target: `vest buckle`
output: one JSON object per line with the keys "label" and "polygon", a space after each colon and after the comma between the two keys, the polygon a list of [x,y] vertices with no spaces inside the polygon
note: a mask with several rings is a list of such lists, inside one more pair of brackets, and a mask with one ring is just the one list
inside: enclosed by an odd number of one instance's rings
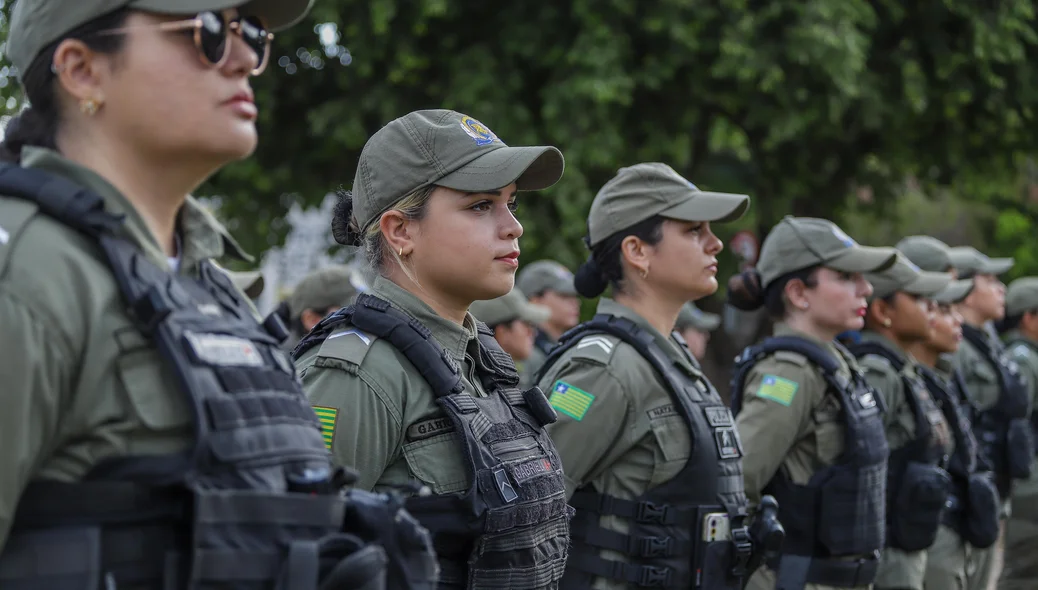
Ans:
{"label": "vest buckle", "polygon": [[646,566],[642,566],[641,570],[641,574],[638,585],[645,587],[666,587],[670,585],[671,575],[671,569],[667,567]]}
{"label": "vest buckle", "polygon": [[733,575],[740,578],[748,577],[751,573],[749,566],[753,553],[753,541],[747,527],[743,526],[731,530],[731,539],[735,549],[732,568]]}
{"label": "vest buckle", "polygon": [[642,557],[668,557],[672,555],[673,541],[672,537],[645,537],[637,538],[637,554]]}
{"label": "vest buckle", "polygon": [[669,506],[665,505],[657,505],[649,501],[644,501],[638,503],[636,520],[643,523],[658,524],[664,524],[667,519],[669,511]]}

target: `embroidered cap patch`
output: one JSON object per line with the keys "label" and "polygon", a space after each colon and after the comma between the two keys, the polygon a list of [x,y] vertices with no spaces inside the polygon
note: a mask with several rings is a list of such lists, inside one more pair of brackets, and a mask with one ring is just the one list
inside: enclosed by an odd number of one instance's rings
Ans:
{"label": "embroidered cap patch", "polygon": [[773,375],[768,374],[764,376],[756,396],[774,401],[788,407],[791,403],[799,387],[797,382],[786,379]]}
{"label": "embroidered cap patch", "polygon": [[578,421],[581,421],[587,412],[594,400],[595,396],[560,380],[555,383],[549,402],[558,411],[569,416]]}

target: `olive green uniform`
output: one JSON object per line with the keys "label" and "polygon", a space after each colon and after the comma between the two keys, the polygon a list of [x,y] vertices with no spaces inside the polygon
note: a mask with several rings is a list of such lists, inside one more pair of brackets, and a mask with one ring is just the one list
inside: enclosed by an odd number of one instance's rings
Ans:
{"label": "olive green uniform", "polygon": [[[954,365],[961,373],[966,383],[968,399],[977,410],[984,411],[994,406],[1002,394],[1002,390],[996,369],[990,365],[981,352],[964,338],[954,356]],[[972,559],[976,565],[976,570],[970,577],[968,586],[969,590],[988,590],[988,579],[1001,557],[995,554],[1004,551],[1004,536],[1003,534],[994,546],[984,549],[975,548]],[[1005,528],[1005,521],[1011,513],[1011,503],[1009,498],[1003,500],[1002,521]]]}
{"label": "olive green uniform", "polygon": [[[1005,566],[998,588],[1008,590],[1031,590],[1038,587],[1038,462],[1033,467],[1032,476],[1026,481],[1016,483],[1012,494],[1013,506],[1012,515],[1007,527]],[[1038,394],[1038,355],[1034,348],[1023,343],[1019,343],[1008,348],[1009,356],[1018,364],[1030,390],[1033,408]],[[1023,335],[1018,331],[1010,331],[1004,336],[1007,342],[1024,339]],[[1031,341],[1033,346],[1038,346],[1038,342]]]}
{"label": "olive green uniform", "polygon": [[[744,401],[736,421],[744,449],[743,465],[747,496],[753,504],[759,502],[764,488],[781,468],[795,485],[806,485],[814,473],[834,463],[844,450],[845,427],[840,417],[842,405],[830,390],[819,369],[797,352],[779,351],[758,361],[749,371],[744,382]],[[794,330],[784,323],[778,323],[775,328],[775,336],[791,335],[809,339],[824,347],[840,361],[840,374],[849,380],[857,361],[839,352],[831,342],[822,342]],[[779,400],[759,395],[765,376],[775,376],[796,384],[793,395]],[[775,573],[764,565],[752,576],[747,587],[751,590],[774,590],[776,579]],[[822,590],[829,587],[808,583],[807,590]]]}
{"label": "olive green uniform", "polygon": [[[309,351],[296,361],[305,390],[323,425],[326,441],[337,464],[354,467],[360,475],[355,487],[377,491],[408,484],[416,479],[439,495],[469,490],[470,485],[461,438],[437,402],[433,389],[403,353],[387,342],[346,325],[333,333],[319,346]],[[487,396],[478,380],[473,378],[472,354],[478,354],[475,320],[467,314],[464,327],[443,318],[415,296],[384,277],[377,277],[373,285],[373,294],[387,301],[429,329],[432,337],[462,369],[465,392],[474,396]]]}
{"label": "olive green uniform", "polygon": [[[623,499],[637,498],[650,489],[675,477],[684,466],[691,454],[691,439],[687,423],[675,407],[670,390],[660,374],[633,347],[612,335],[588,336],[557,360],[539,382],[540,389],[551,393],[560,382],[587,394],[585,407],[564,406],[553,396],[552,402],[559,414],[559,420],[547,428],[564,464],[568,497],[583,486],[592,486],[598,493]],[[681,370],[698,379],[703,378],[697,364],[675,339],[661,334],[634,311],[608,298],[599,300],[597,313],[628,319],[653,335],[656,342]],[[627,520],[604,514],[599,521],[600,526],[623,533],[628,533]],[[592,587],[599,590],[629,587],[625,583],[597,578]],[[600,556],[605,559],[627,562],[625,555],[611,551],[601,551]]]}
{"label": "olive green uniform", "polygon": [[[924,587],[928,590],[966,590],[970,579],[975,575],[978,566],[977,562],[979,557],[977,550],[964,540],[954,529],[942,524],[939,528],[935,542],[927,551],[926,569]],[[942,358],[933,369],[947,382],[951,381],[953,368],[949,358]],[[954,437],[951,444],[954,451]]]}
{"label": "olive green uniform", "polygon": [[520,388],[525,390],[537,384],[536,377],[537,373],[543,365],[547,357],[535,344],[528,358],[520,363],[516,363],[517,369],[520,375]]}
{"label": "olive green uniform", "polygon": [[[867,381],[881,396],[885,405],[884,422],[889,446],[892,453],[916,438],[915,416],[906,398],[904,383],[904,377],[915,378],[916,362],[889,339],[872,331],[863,331],[862,341],[879,343],[901,354],[907,363],[899,373],[890,362],[878,356],[868,355],[859,360]],[[890,588],[913,590],[922,590],[927,564],[927,550],[908,552],[892,547],[886,547],[883,551],[879,570],[874,584],[877,589]],[[920,406],[932,428],[937,443],[944,447],[946,456],[954,450],[954,442],[948,425],[940,409],[929,395],[923,390],[919,400]]]}
{"label": "olive green uniform", "polygon": [[[102,460],[130,455],[163,455],[186,449],[194,437],[190,408],[171,371],[166,367],[152,343],[143,337],[127,313],[126,304],[98,243],[38,212],[35,205],[20,199],[0,197],[0,332],[8,344],[0,358],[0,433],[4,434],[0,450],[0,547],[6,537],[22,490],[30,480],[42,478],[66,482],[79,481]],[[131,203],[103,178],[47,149],[25,148],[21,165],[61,175],[102,196],[109,212],[126,215],[122,231],[153,262],[166,269],[171,263]],[[247,258],[223,228],[191,197],[178,213],[179,274],[195,275],[202,261],[228,254]]]}

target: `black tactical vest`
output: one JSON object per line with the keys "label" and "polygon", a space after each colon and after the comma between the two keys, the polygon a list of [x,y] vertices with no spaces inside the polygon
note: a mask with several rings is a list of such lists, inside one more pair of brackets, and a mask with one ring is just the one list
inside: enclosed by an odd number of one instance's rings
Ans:
{"label": "black tactical vest", "polygon": [[[978,456],[979,450],[968,415],[969,403],[959,385],[949,383],[931,369],[917,364],[917,371],[931,395],[941,409],[951,428],[955,443],[955,449],[948,462],[947,470],[950,476],[948,498],[942,519],[944,524],[952,528],[974,547],[981,548],[990,547],[997,539],[999,532],[1000,500],[993,481]],[[961,385],[961,375],[956,372],[953,380]]]}
{"label": "black tactical vest", "polygon": [[[1010,341],[1006,342],[1006,350],[1017,345],[1025,345],[1034,355],[1038,355],[1038,344],[1031,340],[1026,338],[1017,338]],[[1033,407],[1030,416],[1031,428],[1035,444],[1035,455],[1038,456],[1038,413]]]}
{"label": "black tactical vest", "polygon": [[[840,374],[838,361],[826,350],[814,342],[795,336],[770,337],[757,345],[748,348],[737,358],[732,383],[732,407],[737,416],[742,406],[744,381],[750,369],[762,359],[779,351],[789,351],[802,355],[819,368],[832,394],[840,403],[845,424],[845,450],[835,463],[815,473],[807,485],[794,484],[781,469],[762,491],[774,496],[779,502],[779,519],[787,532],[781,559],[768,565],[778,571],[779,588],[798,588],[807,583],[845,587],[871,584],[877,572],[879,550],[884,547],[885,539],[887,461],[889,454],[882,418],[881,402],[858,371],[853,371],[850,381]],[[839,559],[853,556],[865,556],[857,560]]]}
{"label": "black tactical vest", "polygon": [[284,327],[256,324],[247,305],[224,273],[203,262],[198,279],[173,274],[152,264],[137,247],[117,235],[122,220],[104,211],[103,198],[61,177],[6,164],[0,168],[0,194],[35,201],[40,211],[99,242],[137,327],[155,346],[178,380],[194,414],[194,446],[176,455],[120,457],[101,463],[81,482],[32,481],[19,502],[10,536],[0,556],[0,588],[13,589],[86,590],[96,588],[160,588],[164,590],[253,589],[317,589],[319,577],[336,565],[335,555],[360,550],[359,538],[340,534],[345,510],[316,418],[296,379],[291,361],[278,347]]}
{"label": "black tactical vest", "polygon": [[[745,521],[748,508],[742,480],[742,447],[730,412],[706,378],[695,378],[684,371],[660,348],[651,334],[627,319],[600,314],[564,334],[545,362],[541,375],[587,335],[606,334],[616,337],[630,345],[655,368],[667,384],[676,408],[688,425],[692,441],[692,453],[682,470],[673,478],[630,500],[600,494],[590,486],[577,490],[570,500],[577,512],[571,525],[571,552],[562,586],[566,590],[588,589],[597,576],[626,582],[629,587],[685,588],[720,590],[740,589],[753,548]],[[629,522],[629,532],[625,534],[598,526],[601,516],[613,515]],[[712,527],[722,522],[730,528],[731,534],[706,541]],[[629,563],[603,559],[599,555],[604,548],[627,555]]]}
{"label": "black tactical vest", "polygon": [[517,387],[519,378],[511,357],[500,348],[486,324],[478,323],[479,354],[474,369],[489,396],[477,398],[465,392],[459,365],[435,340],[426,326],[374,295],[361,294],[354,304],[323,319],[292,353],[297,358],[348,324],[388,342],[402,352],[430,385],[455,431],[460,433],[472,487],[466,493],[411,497],[406,507],[432,534],[441,566],[440,587],[492,589],[511,588],[557,588],[566,561],[571,511],[565,500],[565,486],[559,457],[543,426],[558,418],[538,387],[520,393]]}
{"label": "black tactical vest", "polygon": [[[887,502],[887,545],[909,552],[925,550],[935,541],[949,494],[950,478],[944,469],[949,458],[935,436],[932,419],[941,420],[943,416],[928,416],[928,408],[924,408],[920,396],[930,396],[920,376],[905,374],[905,359],[882,343],[865,341],[849,347],[850,352],[860,359],[872,355],[885,359],[901,378],[906,400],[914,419],[915,437],[903,446],[891,451],[888,463]],[[940,412],[935,403],[931,412]]]}
{"label": "black tactical vest", "polygon": [[979,351],[985,361],[997,372],[1001,393],[995,405],[986,410],[977,410],[974,422],[975,434],[982,449],[993,465],[996,485],[1003,498],[1009,497],[1012,479],[1026,479],[1030,477],[1035,445],[1034,438],[1028,418],[1029,402],[1026,385],[1016,363],[1009,359],[1003,347],[978,328],[964,324],[962,328],[965,339]]}

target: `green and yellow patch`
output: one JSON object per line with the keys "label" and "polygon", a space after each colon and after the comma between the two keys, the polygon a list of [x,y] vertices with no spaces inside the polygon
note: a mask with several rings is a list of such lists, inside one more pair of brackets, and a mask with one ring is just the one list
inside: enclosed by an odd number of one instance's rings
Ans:
{"label": "green and yellow patch", "polygon": [[553,387],[552,394],[549,400],[551,405],[558,411],[578,421],[581,421],[594,401],[595,396],[560,380],[556,382]]}
{"label": "green and yellow patch", "polygon": [[323,407],[319,406],[312,406],[319,420],[322,433],[326,448],[330,450],[334,439],[337,416],[338,410],[334,408]]}
{"label": "green and yellow patch", "polygon": [[761,398],[769,399],[787,407],[791,405],[799,386],[797,382],[779,377],[774,375],[765,374],[756,395]]}

